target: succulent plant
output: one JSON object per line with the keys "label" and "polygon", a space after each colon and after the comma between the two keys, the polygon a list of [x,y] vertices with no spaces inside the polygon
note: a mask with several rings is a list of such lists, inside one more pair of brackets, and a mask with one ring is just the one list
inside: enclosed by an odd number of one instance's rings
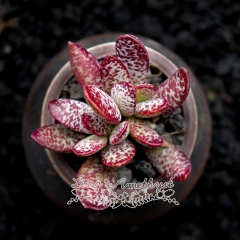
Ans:
{"label": "succulent plant", "polygon": [[[147,50],[141,41],[134,36],[126,34],[118,37],[115,45],[116,55],[107,55],[101,61],[97,59],[81,46],[69,41],[68,48],[69,59],[73,73],[78,83],[82,86],[86,102],[64,98],[54,99],[48,103],[49,112],[56,120],[55,124],[38,128],[31,135],[32,139],[42,146],[51,150],[66,153],[73,153],[79,156],[79,160],[83,162],[76,176],[87,181],[103,183],[107,181],[113,184],[117,183],[117,174],[116,169],[126,165],[135,157],[137,146],[141,146],[147,158],[163,177],[177,181],[185,181],[191,172],[191,162],[184,153],[171,143],[158,134],[151,126],[151,119],[157,116],[163,116],[169,114],[181,106],[188,96],[190,85],[189,72],[184,68],[179,68],[173,75],[156,87],[149,83],[149,75],[150,63]],[[95,201],[94,196],[99,193],[90,188],[79,186],[76,192],[82,205],[86,208],[101,210],[107,207]],[[103,186],[97,189],[108,197],[110,193],[105,188],[105,184],[99,184]],[[110,190],[114,192],[115,188]]]}

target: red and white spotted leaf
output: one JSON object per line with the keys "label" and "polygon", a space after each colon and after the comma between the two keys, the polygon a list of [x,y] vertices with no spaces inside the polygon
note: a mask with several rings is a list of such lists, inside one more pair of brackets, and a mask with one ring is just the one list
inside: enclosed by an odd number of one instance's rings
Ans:
{"label": "red and white spotted leaf", "polygon": [[107,145],[108,139],[106,136],[101,136],[91,135],[87,137],[78,142],[73,148],[73,151],[76,155],[81,156],[88,156],[93,154],[99,151]]}
{"label": "red and white spotted leaf", "polygon": [[154,130],[143,120],[132,117],[127,119],[127,120],[129,123],[129,132],[132,138],[139,143],[144,146],[149,147],[158,147],[162,145],[163,144],[163,140],[161,136]]}
{"label": "red and white spotted leaf", "polygon": [[188,71],[184,68],[182,67],[177,70],[171,77],[159,85],[158,90],[156,96],[155,94],[156,97],[165,98],[168,100],[168,105],[166,109],[163,111],[164,115],[167,115],[171,113],[182,105],[186,99],[188,95],[190,88],[190,77]]}
{"label": "red and white spotted leaf", "polygon": [[164,141],[164,146],[168,146],[166,147],[150,148],[145,148],[144,151],[146,155],[149,160],[162,176],[169,179],[171,178],[175,181],[185,181],[188,177],[191,172],[191,163],[187,156],[173,144],[165,140]]}
{"label": "red and white spotted leaf", "polygon": [[85,103],[76,100],[61,98],[59,99],[55,99],[49,102],[48,107],[50,114],[59,122],[69,128],[75,131],[82,132],[88,134],[90,133],[83,127],[81,120],[81,115],[85,112],[93,112],[93,111],[90,106],[89,106]]}
{"label": "red and white spotted leaf", "polygon": [[121,82],[117,84],[111,89],[111,96],[114,101],[117,105],[121,112],[122,116],[129,117],[133,115],[135,111],[136,105],[136,95],[135,88],[131,83],[125,82]]}
{"label": "red and white spotted leaf", "polygon": [[127,121],[124,121],[120,123],[113,128],[112,131],[109,136],[109,143],[110,145],[114,145],[119,143],[126,139],[126,138],[129,134],[129,125]]}
{"label": "red and white spotted leaf", "polygon": [[106,93],[100,89],[95,86],[89,85],[88,85],[83,86],[83,87],[85,98],[88,103],[96,113],[100,116],[106,121],[111,124],[118,124],[121,120],[121,114],[118,108],[118,107],[112,98]]}
{"label": "red and white spotted leaf", "polygon": [[81,119],[83,127],[93,134],[99,136],[104,136],[109,135],[112,129],[112,125],[111,125],[104,120],[98,115],[94,112],[90,112],[92,113],[84,113],[82,114]]}
{"label": "red and white spotted leaf", "polygon": [[125,140],[118,144],[114,145],[109,145],[102,150],[101,153],[101,159],[103,163],[104,164],[111,167],[120,167],[125,165],[129,163],[133,158],[136,152],[136,149],[133,143],[126,139]]}
{"label": "red and white spotted leaf", "polygon": [[105,166],[101,161],[96,155],[92,155],[87,158],[81,166],[78,172],[77,177],[77,181],[76,194],[83,207],[87,209],[99,210],[103,210],[109,207],[113,198],[116,193],[117,173],[115,169]]}
{"label": "red and white spotted leaf", "polygon": [[31,138],[40,145],[48,149],[59,152],[69,153],[73,151],[73,148],[78,142],[86,137],[84,134],[81,134],[71,130],[60,124],[53,124],[51,125],[45,126],[37,129],[31,134]]}
{"label": "red and white spotted leaf", "polygon": [[136,94],[136,99],[137,103],[152,99],[155,94],[156,94],[157,90],[157,89],[154,85],[146,83],[144,84],[142,84],[135,86]]}
{"label": "red and white spotted leaf", "polygon": [[68,43],[68,54],[71,67],[74,75],[76,79],[81,86],[88,85],[92,85],[101,86],[100,69],[100,65],[96,58],[84,48],[78,44],[77,44],[70,41]]}
{"label": "red and white spotted leaf", "polygon": [[148,82],[148,75],[150,63],[149,62],[148,52],[143,44],[139,39],[134,36],[126,34],[125,35],[121,35],[116,41],[116,54],[117,56],[127,67],[131,77],[131,81],[134,86],[144,83]]}
{"label": "red and white spotted leaf", "polygon": [[156,98],[155,99],[151,99],[143,102],[137,103],[136,107],[135,116],[141,118],[147,118],[154,117],[160,115],[163,110],[167,107],[168,103],[166,99]]}
{"label": "red and white spotted leaf", "polygon": [[110,95],[112,87],[117,83],[120,82],[130,82],[131,80],[130,75],[127,68],[126,67],[122,62],[122,61],[115,57],[111,55],[108,55],[102,60],[101,65],[100,72],[101,80],[103,87],[104,91],[108,93]]}

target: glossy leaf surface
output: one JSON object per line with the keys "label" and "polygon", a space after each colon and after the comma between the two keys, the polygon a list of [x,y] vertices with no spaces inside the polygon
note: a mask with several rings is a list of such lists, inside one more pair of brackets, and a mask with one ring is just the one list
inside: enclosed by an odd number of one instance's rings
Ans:
{"label": "glossy leaf surface", "polygon": [[156,98],[155,99],[151,99],[143,102],[137,103],[136,107],[135,116],[141,118],[148,118],[157,116],[161,114],[164,110],[167,107],[168,103],[166,99]]}
{"label": "glossy leaf surface", "polygon": [[83,87],[86,100],[95,112],[100,116],[106,121],[109,123],[117,125],[121,120],[121,114],[116,104],[113,100],[108,94],[96,87],[91,85],[86,85]]}

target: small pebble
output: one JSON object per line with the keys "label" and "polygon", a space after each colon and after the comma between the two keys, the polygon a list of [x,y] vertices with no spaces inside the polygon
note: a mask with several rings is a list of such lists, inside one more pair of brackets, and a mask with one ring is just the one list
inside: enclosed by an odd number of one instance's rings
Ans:
{"label": "small pebble", "polygon": [[185,127],[185,125],[183,116],[179,114],[177,114],[175,115],[169,119],[170,124],[173,126],[174,130],[181,132],[182,130],[184,133]]}
{"label": "small pebble", "polygon": [[181,114],[182,110],[180,106],[179,108],[178,108],[172,112],[170,116],[178,114]]}
{"label": "small pebble", "polygon": [[155,131],[157,131],[160,135],[163,134],[165,127],[163,123],[158,123],[160,124],[156,124]]}
{"label": "small pebble", "polygon": [[156,175],[156,171],[153,168],[152,164],[149,162],[145,160],[141,160],[141,161],[137,163],[136,168],[139,171],[143,173],[148,177],[152,177]]}
{"label": "small pebble", "polygon": [[69,84],[70,88],[70,98],[73,99],[78,99],[83,98],[83,90],[82,88],[75,79],[71,79],[73,80],[70,80],[68,84]]}
{"label": "small pebble", "polygon": [[122,167],[117,170],[118,179],[122,179],[124,178],[126,179],[125,183],[127,183],[131,182],[132,178],[132,170],[130,168],[124,167]]}

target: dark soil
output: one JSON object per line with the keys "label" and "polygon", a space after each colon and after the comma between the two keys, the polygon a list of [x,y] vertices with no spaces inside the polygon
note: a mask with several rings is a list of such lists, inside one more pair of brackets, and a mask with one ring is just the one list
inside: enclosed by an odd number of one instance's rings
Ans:
{"label": "dark soil", "polygon": [[[240,124],[240,43],[240,0],[198,0],[111,0],[56,1],[52,0],[0,0],[0,101],[1,117],[0,121],[1,131],[0,156],[0,239],[12,240],[22,239],[26,240],[37,239],[49,240],[58,239],[103,239],[124,240],[131,239],[146,240],[155,238],[183,240],[217,239],[234,240],[240,239],[240,221],[239,217],[240,197]],[[76,41],[87,36],[108,32],[124,32],[146,36],[163,44],[176,53],[192,68],[202,85],[210,107],[213,120],[213,134],[205,138],[212,138],[212,145],[209,159],[203,175],[189,197],[174,210],[162,218],[140,225],[121,228],[94,226],[88,223],[79,222],[60,210],[45,196],[36,183],[27,166],[21,139],[22,114],[24,109],[26,98],[35,79],[48,60],[65,47],[68,40]]]}

